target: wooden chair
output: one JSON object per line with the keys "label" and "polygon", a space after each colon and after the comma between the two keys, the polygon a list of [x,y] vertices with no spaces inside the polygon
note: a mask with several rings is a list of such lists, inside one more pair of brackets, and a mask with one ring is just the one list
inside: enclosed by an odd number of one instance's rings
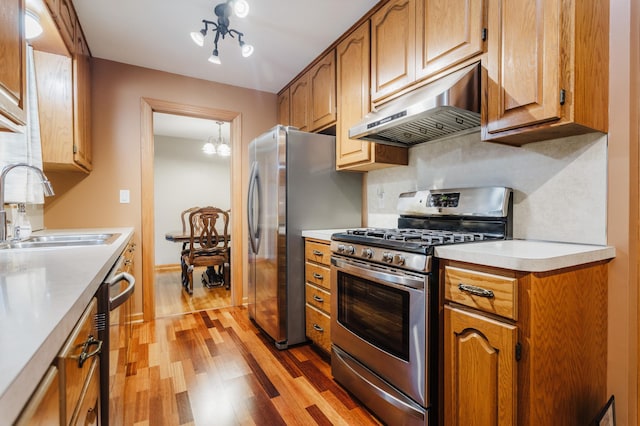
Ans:
{"label": "wooden chair", "polygon": [[[228,228],[229,218],[228,213],[218,208],[209,206],[196,209],[190,212],[188,221],[190,234],[190,240],[182,255],[182,266],[183,284],[189,294],[193,294],[193,269],[197,266],[206,266],[209,272],[211,267],[217,267],[222,270],[218,272],[226,288],[230,287],[230,257]],[[222,225],[223,233],[219,232],[216,225]]]}
{"label": "wooden chair", "polygon": [[[200,207],[196,206],[187,209],[181,212],[182,232],[184,234],[186,234],[190,232],[190,230],[188,226],[189,214],[194,211],[199,209]],[[185,250],[188,243],[184,242],[181,250]]]}

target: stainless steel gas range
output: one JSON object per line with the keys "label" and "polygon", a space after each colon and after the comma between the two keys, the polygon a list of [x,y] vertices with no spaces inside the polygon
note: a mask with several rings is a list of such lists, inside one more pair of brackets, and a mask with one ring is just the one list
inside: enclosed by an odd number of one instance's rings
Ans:
{"label": "stainless steel gas range", "polygon": [[437,258],[433,256],[435,247],[439,245],[512,238],[512,190],[505,187],[483,187],[420,191],[401,194],[398,203],[398,227],[393,229],[355,229],[332,235],[331,249],[332,301],[332,373],[335,379],[359,399],[386,424],[419,425],[437,424],[438,388],[438,299]]}

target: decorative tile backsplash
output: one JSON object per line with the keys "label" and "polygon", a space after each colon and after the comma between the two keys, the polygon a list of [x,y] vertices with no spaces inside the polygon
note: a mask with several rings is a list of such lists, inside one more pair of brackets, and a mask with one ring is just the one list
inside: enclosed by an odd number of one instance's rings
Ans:
{"label": "decorative tile backsplash", "polygon": [[514,238],[596,244],[606,244],[607,150],[607,136],[601,132],[529,144],[519,147],[480,141],[479,132],[421,144],[409,149],[409,165],[373,171],[367,173],[368,226],[397,227],[396,201],[400,193],[421,189],[484,186],[508,186],[514,189]]}

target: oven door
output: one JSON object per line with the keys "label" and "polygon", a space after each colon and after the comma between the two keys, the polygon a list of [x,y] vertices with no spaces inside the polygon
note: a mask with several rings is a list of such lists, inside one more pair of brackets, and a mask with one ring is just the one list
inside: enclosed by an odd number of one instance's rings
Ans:
{"label": "oven door", "polygon": [[372,263],[340,257],[333,255],[331,270],[333,287],[332,294],[332,324],[331,331],[332,343],[423,407],[429,407],[428,382],[428,318],[426,310],[428,303],[428,274],[418,274],[377,265]]}

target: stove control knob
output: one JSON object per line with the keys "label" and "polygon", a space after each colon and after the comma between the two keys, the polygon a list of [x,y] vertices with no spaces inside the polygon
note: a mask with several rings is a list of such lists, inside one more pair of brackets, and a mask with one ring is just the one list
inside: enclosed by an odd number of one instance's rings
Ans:
{"label": "stove control knob", "polygon": [[355,253],[355,249],[352,245],[345,247],[344,252],[349,255],[354,255]]}
{"label": "stove control knob", "polygon": [[389,263],[393,262],[393,255],[389,252],[384,252],[382,256],[382,261],[385,262]]}
{"label": "stove control knob", "polygon": [[372,250],[369,248],[364,248],[362,251],[362,257],[364,257],[370,259],[372,258],[373,254],[373,250]]}
{"label": "stove control knob", "polygon": [[343,253],[345,250],[345,245],[343,244],[339,244],[337,247],[338,254],[339,253]]}
{"label": "stove control knob", "polygon": [[393,262],[399,265],[404,265],[406,260],[405,257],[399,254],[396,254],[393,258]]}

